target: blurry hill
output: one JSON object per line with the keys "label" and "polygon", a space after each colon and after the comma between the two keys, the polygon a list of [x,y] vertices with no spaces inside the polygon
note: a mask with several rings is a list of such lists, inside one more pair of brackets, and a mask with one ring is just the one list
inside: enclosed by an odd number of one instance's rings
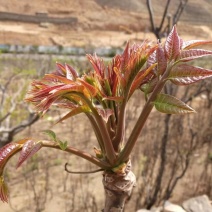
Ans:
{"label": "blurry hill", "polygon": [[[146,4],[146,0],[94,0],[45,0],[47,1],[38,0],[29,2],[28,0],[0,0],[0,12],[4,12],[35,16],[36,14],[51,17],[61,18],[70,17],[74,18],[78,21],[68,24],[55,24],[44,21],[40,23],[27,23],[27,17],[25,22],[2,20],[0,13],[0,35],[1,44],[20,44],[43,45],[79,46],[83,47],[88,46],[122,46],[128,40],[141,40],[147,38],[151,38],[155,39],[153,35],[149,31],[149,22]],[[197,39],[212,39],[212,7],[211,0],[189,0],[178,25],[179,32],[184,35]],[[166,1],[162,0],[152,0],[153,7],[156,21],[159,23],[163,12]],[[171,1],[170,9],[169,13],[173,14],[179,4],[180,0]]]}

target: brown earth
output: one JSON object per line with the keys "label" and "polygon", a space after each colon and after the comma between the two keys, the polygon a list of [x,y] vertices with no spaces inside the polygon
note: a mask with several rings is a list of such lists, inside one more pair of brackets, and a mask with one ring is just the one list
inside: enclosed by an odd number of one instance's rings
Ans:
{"label": "brown earth", "polygon": [[[120,47],[128,40],[156,39],[150,32],[148,16],[145,0],[121,1],[90,0],[86,1],[81,0],[77,1],[71,0],[60,0],[45,1],[39,0],[30,2],[26,0],[19,1],[15,0],[9,0],[7,1],[1,0],[0,8],[0,12],[11,12],[21,14],[35,15],[38,12],[45,12],[52,17],[74,17],[78,19],[76,25],[56,25],[49,23],[33,24],[29,23],[5,21],[0,21],[0,39],[2,44],[15,44],[50,45],[73,46],[83,47],[88,46],[109,46]],[[188,36],[195,39],[199,38],[208,39],[212,38],[211,24],[212,16],[211,14],[212,6],[208,0],[200,1],[194,0],[190,0],[184,12],[178,25],[178,30],[184,37]],[[164,8],[166,1],[160,0],[160,1],[152,0],[156,21],[158,23]],[[174,12],[180,1],[172,1],[170,7],[170,14]]]}

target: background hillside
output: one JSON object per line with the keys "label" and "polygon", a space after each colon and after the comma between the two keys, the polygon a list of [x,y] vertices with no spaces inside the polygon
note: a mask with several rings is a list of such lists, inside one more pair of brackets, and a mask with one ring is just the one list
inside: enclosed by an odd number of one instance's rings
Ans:
{"label": "background hillside", "polygon": [[[46,13],[51,17],[73,17],[77,18],[77,22],[68,24],[57,25],[46,23],[35,24],[13,21],[0,20],[0,36],[1,44],[21,44],[44,45],[79,46],[81,47],[90,46],[122,46],[126,40],[137,40],[148,38],[155,38],[149,31],[150,24],[147,11],[146,0],[121,0],[77,0],[52,0],[44,1],[40,0],[32,1],[24,0],[20,1],[16,0],[0,0],[0,12],[10,12],[19,14],[34,15],[37,13]],[[179,32],[185,36],[197,38],[211,39],[212,35],[211,31],[212,27],[212,7],[211,0],[189,0],[178,25]],[[156,23],[160,21],[166,1],[162,0],[152,0]],[[178,6],[180,1],[171,1],[169,13],[173,14]]]}

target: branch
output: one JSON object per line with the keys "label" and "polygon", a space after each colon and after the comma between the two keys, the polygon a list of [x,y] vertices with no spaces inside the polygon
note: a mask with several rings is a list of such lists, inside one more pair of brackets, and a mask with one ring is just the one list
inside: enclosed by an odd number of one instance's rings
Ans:
{"label": "branch", "polygon": [[70,164],[66,163],[65,166],[65,171],[72,174],[85,174],[96,173],[102,171],[104,171],[104,169],[98,169],[96,170],[83,172],[79,171],[72,171],[68,170],[67,166]]}
{"label": "branch", "polygon": [[162,90],[166,82],[166,79],[170,72],[173,66],[171,63],[167,68],[161,79],[158,82],[148,100],[144,106],[142,111],[133,129],[127,142],[119,156],[118,161],[117,159],[117,164],[124,162],[128,160],[133,149],[136,143],[141,131],[143,128],[148,117],[152,110],[154,106],[154,104],[153,103],[157,96]]}
{"label": "branch", "polygon": [[147,209],[150,209],[155,203],[155,202],[157,199],[158,194],[161,188],[162,181],[164,173],[167,157],[166,153],[167,149],[168,138],[169,134],[170,121],[171,115],[167,113],[164,121],[165,125],[165,130],[162,139],[161,143],[160,158],[160,165],[159,169],[155,182],[155,188],[153,194],[153,195],[149,201],[147,205]]}
{"label": "branch", "polygon": [[7,133],[6,135],[1,137],[0,140],[0,147],[1,147],[7,144],[12,141],[14,136],[18,133],[25,129],[26,127],[30,126],[36,122],[39,118],[39,115],[34,113],[30,113],[29,116],[28,120],[23,121],[22,123],[12,128],[0,128],[0,133]]}
{"label": "branch", "polygon": [[[152,31],[155,35],[158,40],[160,41],[162,36],[164,36],[162,32],[163,27],[165,20],[165,19],[167,16],[168,10],[171,0],[167,0],[166,4],[161,21],[159,27],[156,27],[154,22],[153,15],[153,11],[151,3],[151,0],[147,0],[147,6],[149,14]],[[178,22],[183,11],[188,1],[189,0],[185,0],[183,1],[181,0],[181,1],[174,15],[172,26],[173,26]],[[167,30],[169,34],[170,30],[171,20],[169,16],[169,22],[168,24],[163,31],[164,33]]]}
{"label": "branch", "polygon": [[24,129],[25,128],[32,125],[34,123],[39,119],[39,115],[34,113],[30,113],[28,119],[28,120],[23,121],[21,124],[14,127],[9,131],[14,135],[18,133]]}
{"label": "branch", "polygon": [[0,120],[0,124],[12,113],[10,112],[9,112],[3,116]]}
{"label": "branch", "polygon": [[180,5],[179,5],[177,10],[175,14],[174,13],[173,24],[174,26],[179,20],[182,13],[185,8],[186,4],[187,4],[188,0],[183,1],[181,0]]}
{"label": "branch", "polygon": [[153,32],[155,32],[155,26],[153,16],[153,11],[151,3],[151,0],[147,0],[147,4],[148,10],[150,17],[151,27]]}
{"label": "branch", "polygon": [[70,146],[69,146],[64,150],[62,150],[58,144],[56,143],[51,142],[46,140],[42,140],[42,145],[43,147],[47,147],[57,149],[70,153],[71,153],[87,160],[101,168],[106,170],[111,168],[111,165],[108,163],[99,159],[92,155],[88,153],[83,151]]}
{"label": "branch", "polygon": [[160,40],[161,39],[160,32],[162,29],[165,19],[165,18],[167,15],[168,7],[169,9],[170,0],[167,0],[166,6],[164,11],[163,15],[160,25],[159,29],[158,27],[155,27],[153,16],[153,11],[151,3],[151,0],[147,0],[147,5],[150,18],[151,26],[153,34],[154,33],[158,40]]}
{"label": "branch", "polygon": [[158,29],[158,31],[159,33],[162,29],[165,19],[165,18],[167,15],[168,10],[170,2],[170,0],[167,0],[166,6],[164,11],[160,26]]}
{"label": "branch", "polygon": [[124,96],[124,99],[120,107],[120,111],[118,115],[118,120],[116,134],[114,139],[113,142],[115,149],[118,153],[119,149],[117,148],[119,147],[121,142],[123,142],[125,134],[126,114],[126,106],[129,99],[131,95],[130,93],[131,87],[137,75],[146,62],[147,60],[147,58],[143,56],[139,58],[139,59],[136,63],[135,61],[135,65],[131,71],[130,76],[129,74],[129,79],[125,88],[123,96]]}
{"label": "branch", "polygon": [[114,163],[116,159],[116,154],[108,131],[106,127],[106,125],[104,121],[100,115],[98,113],[96,109],[88,99],[84,96],[78,93],[74,94],[79,97],[84,101],[85,101],[87,105],[88,105],[92,112],[94,116],[95,120],[98,125],[97,128],[101,134],[102,140],[103,138],[104,146],[105,150],[107,159],[109,160],[111,164],[115,164]]}
{"label": "branch", "polygon": [[15,93],[14,92],[12,96],[7,94],[6,91],[8,86],[12,80],[12,76],[11,79],[6,82],[5,86],[1,86],[2,94],[1,102],[0,106],[0,110],[2,107],[6,108],[9,106],[6,107],[5,102],[7,103],[7,99],[5,100],[5,99],[7,96],[9,100],[10,98],[9,103],[12,105],[7,109],[9,110],[0,120],[0,124],[6,119],[8,118],[7,122],[9,127],[10,120],[9,117],[16,108],[17,104],[17,100],[16,100],[20,94],[23,88],[23,83],[21,87],[20,85],[19,88]]}
{"label": "branch", "polygon": [[93,116],[88,113],[86,113],[86,114],[89,119],[95,134],[99,145],[103,153],[104,152],[105,154],[105,149],[103,140],[102,136],[101,131],[99,128],[97,123],[96,122],[96,121]]}
{"label": "branch", "polygon": [[[8,78],[8,79],[5,84],[6,85],[1,86],[3,85],[0,85],[0,88],[2,92],[1,101],[0,105],[0,109],[1,109],[4,103],[6,91],[10,83],[12,82],[13,78],[17,77],[18,73],[17,75],[13,75],[9,77]],[[17,93],[19,93],[18,91]]]}

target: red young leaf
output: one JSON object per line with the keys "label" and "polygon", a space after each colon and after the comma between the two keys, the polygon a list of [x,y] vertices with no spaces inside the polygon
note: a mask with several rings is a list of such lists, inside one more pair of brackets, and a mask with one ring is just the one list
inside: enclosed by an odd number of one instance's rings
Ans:
{"label": "red young leaf", "polygon": [[42,112],[43,116],[45,114],[51,105],[59,99],[59,97],[57,96],[53,96],[53,95],[47,98],[42,99],[42,100],[35,105],[35,107],[38,112]]}
{"label": "red young leaf", "polygon": [[146,47],[147,48],[146,51],[146,56],[147,58],[151,56],[153,53],[154,55],[155,50],[158,48],[158,45],[147,44]]}
{"label": "red young leaf", "polygon": [[190,41],[185,41],[183,42],[182,49],[188,50],[194,47],[195,47],[208,44],[212,44],[212,41],[197,40],[192,40]]}
{"label": "red young leaf", "polygon": [[158,67],[158,74],[161,75],[164,73],[167,67],[167,59],[165,55],[164,49],[159,45],[159,46],[156,52]]}
{"label": "red young leaf", "polygon": [[171,71],[169,76],[168,79],[170,79],[174,84],[179,85],[188,85],[196,82],[201,80],[212,76],[212,70],[206,69],[200,68],[202,67],[197,67],[185,64],[183,64],[178,66]]}
{"label": "red young leaf", "polygon": [[67,64],[65,64],[66,74],[66,78],[71,80],[75,81],[78,76],[77,71],[72,67]]}
{"label": "red young leaf", "polygon": [[147,65],[148,67],[155,63],[157,63],[157,50],[156,50],[148,57],[147,61]]}
{"label": "red young leaf", "polygon": [[6,145],[0,149],[0,174],[1,176],[4,167],[7,162],[11,156],[20,150],[22,145],[18,143],[10,143]]}
{"label": "red young leaf", "polygon": [[33,156],[42,146],[43,145],[39,142],[34,141],[30,139],[31,140],[27,140],[25,144],[23,145],[20,155],[16,168],[17,168],[27,159]]}
{"label": "red young leaf", "polygon": [[62,100],[64,101],[57,102],[57,106],[60,108],[72,109],[76,108],[77,105],[67,100]]}
{"label": "red young leaf", "polygon": [[206,56],[211,55],[212,55],[212,51],[208,50],[196,49],[191,49],[189,50],[185,50],[181,51],[180,55],[179,56],[179,60],[183,62],[191,61],[192,60]]}
{"label": "red young leaf", "polygon": [[80,81],[80,82],[89,93],[93,98],[97,93],[97,91],[96,87],[95,87],[84,80],[80,78],[77,80]]}
{"label": "red young leaf", "polygon": [[[132,45],[129,49],[129,56],[128,61],[124,61],[125,67],[125,69],[122,69],[118,70],[123,77],[126,82],[127,83],[131,83],[134,79],[137,74],[141,69],[147,60],[148,56],[152,54],[155,50],[155,48],[150,48],[150,45],[146,42],[148,41],[144,41],[141,45],[136,44]],[[124,60],[124,58],[121,59]]]}
{"label": "red young leaf", "polygon": [[132,95],[135,90],[141,86],[142,82],[151,72],[157,64],[156,62],[155,64],[153,64],[148,68],[143,71],[139,72],[139,73],[136,77],[132,84],[130,91],[130,96]]}
{"label": "red young leaf", "polygon": [[83,90],[83,86],[78,84],[66,84],[68,85],[63,85],[57,88],[53,89],[48,93],[51,94],[55,96],[61,95],[67,93],[69,93],[75,91],[82,92]]}
{"label": "red young leaf", "polygon": [[177,32],[176,27],[175,25],[172,30],[168,36],[165,43],[165,52],[168,59],[170,60],[174,59],[179,55],[182,43],[182,42]]}
{"label": "red young leaf", "polygon": [[90,112],[90,111],[89,107],[83,106],[79,107],[77,107],[73,109],[59,120],[56,122],[56,124],[61,122],[71,117],[84,112]]}
{"label": "red young leaf", "polygon": [[61,64],[60,63],[56,63],[58,70],[57,68],[57,73],[61,74],[60,75],[65,77],[66,75],[66,71],[65,67]]}
{"label": "red young leaf", "polygon": [[67,84],[73,84],[73,81],[72,80],[67,78],[63,76],[61,76],[57,75],[53,73],[51,74],[46,74],[43,79],[47,81],[54,82],[59,82]]}
{"label": "red young leaf", "polygon": [[3,202],[7,202],[8,204],[8,197],[9,193],[7,185],[4,180],[4,177],[2,176],[0,176],[0,200]]}
{"label": "red young leaf", "polygon": [[105,109],[97,108],[97,111],[99,115],[103,118],[106,123],[107,123],[109,117],[113,114],[113,110],[109,109]]}
{"label": "red young leaf", "polygon": [[112,95],[115,96],[117,92],[119,85],[119,81],[117,75],[115,79],[113,82],[113,84]]}
{"label": "red young leaf", "polygon": [[123,101],[123,97],[121,96],[106,96],[102,98],[103,102],[105,100],[109,100],[117,102],[119,102]]}
{"label": "red young leaf", "polygon": [[8,194],[9,194],[7,186],[4,180],[3,174],[4,170],[5,167],[9,159],[21,149],[23,144],[26,140],[27,139],[23,139],[16,143],[10,143],[1,148],[0,149],[0,200],[4,202],[8,202]]}
{"label": "red young leaf", "polygon": [[88,60],[89,60],[98,76],[102,78],[104,77],[105,66],[104,65],[103,60],[96,56],[98,55],[94,54],[93,56],[89,54],[87,56]]}
{"label": "red young leaf", "polygon": [[39,91],[38,94],[32,95],[32,97],[28,98],[27,99],[27,100],[32,102],[35,103],[35,104],[37,111],[41,111],[44,113],[46,112],[53,103],[58,101],[60,99],[65,95],[72,92],[83,92],[83,86],[75,83],[76,84],[63,84],[59,86],[53,86],[50,88]]}
{"label": "red young leaf", "polygon": [[121,64],[120,68],[122,71],[125,70],[128,64],[127,64],[129,60],[130,56],[129,51],[130,51],[129,46],[129,42],[127,42],[127,44],[124,50],[124,51],[121,56]]}
{"label": "red young leaf", "polygon": [[116,67],[113,68],[115,69],[113,69],[116,75],[117,75],[118,81],[121,85],[123,87],[127,86],[126,85],[126,80],[120,70]]}
{"label": "red young leaf", "polygon": [[58,85],[50,87],[51,86],[44,86],[38,89],[36,89],[37,85],[39,86],[40,85],[39,82],[33,82],[32,86],[36,87],[27,93],[31,94],[30,95],[30,97],[26,98],[27,101],[32,102],[39,102],[43,99],[49,96],[50,95],[49,92],[55,89],[62,87],[64,85]]}

